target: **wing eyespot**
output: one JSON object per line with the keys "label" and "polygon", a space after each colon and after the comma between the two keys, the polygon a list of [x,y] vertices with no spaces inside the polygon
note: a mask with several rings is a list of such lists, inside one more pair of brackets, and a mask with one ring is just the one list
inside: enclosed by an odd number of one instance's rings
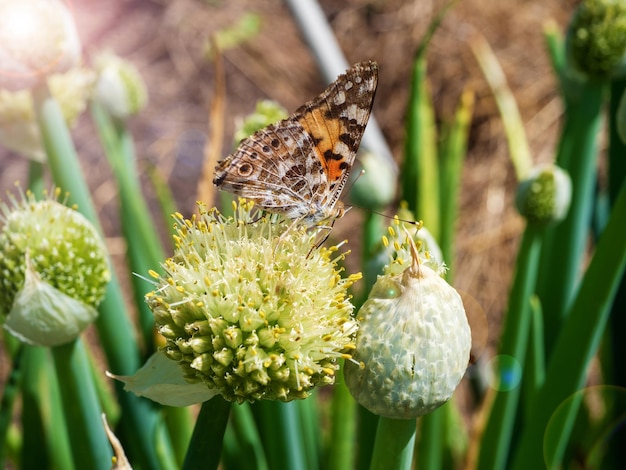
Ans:
{"label": "wing eyespot", "polygon": [[247,177],[251,175],[253,173],[254,169],[252,165],[248,163],[242,163],[237,169],[238,174],[243,177]]}

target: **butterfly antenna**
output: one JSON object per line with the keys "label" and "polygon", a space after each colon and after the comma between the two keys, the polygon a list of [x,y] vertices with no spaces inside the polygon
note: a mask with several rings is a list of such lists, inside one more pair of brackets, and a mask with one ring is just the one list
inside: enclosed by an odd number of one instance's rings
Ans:
{"label": "butterfly antenna", "polygon": [[[352,206],[358,208],[383,217],[393,219],[398,216],[392,216],[367,208],[359,206],[354,205]],[[365,169],[361,169],[358,174],[350,184],[346,193],[347,195],[349,192],[360,177],[364,176],[365,172]],[[423,225],[421,221],[417,221],[399,218],[397,219],[401,222],[406,223],[417,226]]]}

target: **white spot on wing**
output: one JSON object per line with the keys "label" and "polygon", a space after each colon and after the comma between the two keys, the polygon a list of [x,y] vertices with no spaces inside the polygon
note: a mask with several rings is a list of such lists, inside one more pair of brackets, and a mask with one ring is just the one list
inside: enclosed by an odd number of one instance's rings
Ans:
{"label": "white spot on wing", "polygon": [[346,97],[344,92],[342,91],[340,91],[335,95],[334,100],[334,104],[337,105],[341,105],[345,103]]}

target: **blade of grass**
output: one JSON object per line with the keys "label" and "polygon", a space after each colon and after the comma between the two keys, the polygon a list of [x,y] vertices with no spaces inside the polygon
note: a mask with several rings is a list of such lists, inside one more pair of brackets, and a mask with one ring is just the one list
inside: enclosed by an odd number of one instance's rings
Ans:
{"label": "blade of grass", "polygon": [[543,342],[544,335],[543,328],[543,314],[540,301],[537,296],[532,296],[530,299],[531,331],[527,359],[524,375],[525,379],[523,382],[523,394],[524,404],[523,409],[526,413],[525,418],[526,421],[532,420],[532,416],[528,414],[530,407],[538,391],[545,381],[545,356]]}
{"label": "blade of grass", "polygon": [[[522,431],[519,445],[514,455],[512,469],[517,470],[535,468],[543,468],[543,439],[547,424],[557,407],[572,394],[584,386],[586,373],[590,362],[597,350],[607,322],[612,302],[626,265],[626,243],[624,243],[624,234],[626,230],[626,184],[623,184],[619,195],[615,202],[608,224],[602,234],[559,335],[547,367],[545,383],[539,392],[530,412],[533,418]],[[568,419],[558,435],[553,435],[551,440],[557,444],[553,455],[557,460],[548,463],[550,469],[558,461],[576,415],[577,408],[575,400],[567,403]]]}
{"label": "blade of grass", "polygon": [[418,220],[423,220],[431,235],[439,242],[441,227],[440,182],[439,165],[437,151],[437,130],[435,124],[434,112],[427,80],[427,68],[426,53],[430,41],[440,25],[447,12],[457,1],[453,0],[448,2],[437,13],[429,24],[428,29],[417,48],[413,64],[410,93],[406,117],[406,138],[403,170],[401,174],[402,192],[402,197],[408,204],[408,208],[414,213]]}
{"label": "blade of grass", "polygon": [[492,91],[501,116],[508,143],[508,148],[516,173],[518,181],[525,179],[533,166],[531,154],[526,136],[522,119],[514,97],[509,88],[503,71],[493,51],[486,40],[481,34],[477,33],[470,43],[471,48]]}
{"label": "blade of grass", "polygon": [[[613,303],[610,319],[610,326],[607,333],[610,339],[606,344],[610,358],[603,361],[603,368],[607,373],[605,382],[614,384],[626,389],[626,365],[623,359],[626,355],[626,344],[623,340],[623,333],[626,329],[626,315],[624,315],[624,307],[626,303],[626,275],[623,275]],[[617,110],[620,98],[626,90],[626,80],[616,80],[611,85],[609,112],[609,142],[608,155],[609,201],[612,206],[615,202],[621,188],[626,180],[626,144],[620,138],[617,132],[616,119]],[[614,462],[626,462],[626,446],[618,439],[611,439],[609,446],[609,452]]]}
{"label": "blade of grass", "polygon": [[550,59],[554,74],[559,80],[561,92],[567,88],[567,80],[565,77],[566,60],[565,53],[563,36],[557,24],[554,20],[548,20],[544,25],[543,29],[546,46]]}
{"label": "blade of grass", "polygon": [[626,148],[626,143],[619,137],[616,120],[620,99],[626,91],[626,79],[611,82],[610,93],[609,110],[608,114],[609,120],[609,146],[608,150],[609,168],[608,174],[609,182],[609,193],[610,201],[614,202],[618,195],[623,182],[626,178]]}
{"label": "blade of grass", "polygon": [[402,197],[408,204],[408,208],[415,214],[417,218],[423,220],[432,235],[438,240],[440,227],[439,218],[439,183],[438,166],[436,150],[436,130],[434,120],[434,112],[427,84],[426,71],[426,59],[424,53],[418,53],[414,61],[410,95],[406,121],[406,135],[404,165],[401,173],[402,185]]}
{"label": "blade of grass", "polygon": [[467,88],[462,94],[453,120],[448,131],[445,135],[441,144],[440,163],[440,210],[441,230],[439,244],[448,268],[445,279],[452,284],[454,265],[454,237],[458,212],[458,195],[460,191],[460,184],[463,160],[467,149],[467,144],[474,103],[474,93]]}

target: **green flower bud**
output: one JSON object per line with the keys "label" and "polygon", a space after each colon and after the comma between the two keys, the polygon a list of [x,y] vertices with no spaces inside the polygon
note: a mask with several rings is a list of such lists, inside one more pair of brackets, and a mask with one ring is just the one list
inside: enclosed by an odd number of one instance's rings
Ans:
{"label": "green flower bud", "polygon": [[575,12],[568,28],[567,39],[567,50],[568,56],[573,66],[587,77],[602,80],[609,80],[626,75],[626,2],[622,0],[584,0]]}
{"label": "green flower bud", "polygon": [[[344,374],[347,386],[356,400],[373,413],[393,419],[412,419],[430,412],[449,400],[464,374],[469,361],[471,338],[470,330],[461,298],[456,291],[441,278],[437,272],[426,265],[430,260],[421,258],[411,238],[400,243],[394,229],[389,232],[395,239],[392,245],[400,245],[396,257],[373,287],[367,300],[357,314],[360,324],[352,361],[346,362]],[[410,266],[406,255],[410,248],[412,258]]]}
{"label": "green flower bud", "polygon": [[[10,149],[17,152],[30,159],[41,162],[45,161],[46,156],[42,143],[38,125],[35,118],[31,95],[29,90],[23,90],[15,92],[0,89],[0,143]],[[65,73],[53,75],[48,79],[51,94],[59,104],[65,120],[69,126],[73,126],[79,115],[85,110],[88,97],[91,93],[95,77],[93,71],[83,68],[75,68]]]}
{"label": "green flower bud", "polygon": [[143,79],[134,65],[123,59],[110,53],[102,53],[96,60],[96,68],[98,72],[98,79],[94,91],[93,99],[97,102],[113,117],[121,120],[125,120],[134,115],[144,108],[147,102],[147,90]]}
{"label": "green flower bud", "polygon": [[0,88],[14,91],[33,87],[50,74],[64,72],[77,65],[80,59],[81,45],[71,14],[65,4],[59,0],[0,0]]}
{"label": "green flower bud", "polygon": [[543,165],[532,170],[530,176],[519,184],[516,196],[516,203],[519,213],[526,218],[529,223],[539,226],[561,221],[566,217],[570,204],[572,192],[571,181],[566,171],[552,165]]}
{"label": "green flower bud", "polygon": [[3,226],[0,235],[0,315],[6,329],[23,341],[36,345],[55,346],[72,340],[97,317],[96,307],[103,297],[110,275],[105,247],[95,228],[79,213],[52,199],[37,201],[31,193],[26,193],[20,201],[12,197],[12,207],[1,205]]}
{"label": "green flower bud", "polygon": [[257,102],[255,111],[240,122],[238,123],[234,138],[234,147],[238,146],[241,141],[251,135],[255,132],[271,124],[286,118],[288,115],[284,108],[274,101],[268,100],[262,100]]}
{"label": "green flower bud", "polygon": [[164,276],[150,272],[157,280],[155,290],[145,297],[167,342],[163,351],[169,358],[178,362],[190,384],[204,382],[208,388],[217,390],[226,400],[239,402],[272,399],[287,401],[307,397],[314,386],[334,383],[339,358],[350,357],[345,353],[352,347],[357,325],[351,316],[352,308],[347,290],[361,275],[341,277],[338,263],[345,256],[337,253],[337,248],[315,248],[318,233],[280,217],[260,217],[258,213],[251,213],[252,205],[242,200],[235,208],[235,217],[225,218],[214,209],[207,212],[201,207],[200,217],[184,220],[180,214],[175,215],[177,227],[175,254],[163,264]]}

